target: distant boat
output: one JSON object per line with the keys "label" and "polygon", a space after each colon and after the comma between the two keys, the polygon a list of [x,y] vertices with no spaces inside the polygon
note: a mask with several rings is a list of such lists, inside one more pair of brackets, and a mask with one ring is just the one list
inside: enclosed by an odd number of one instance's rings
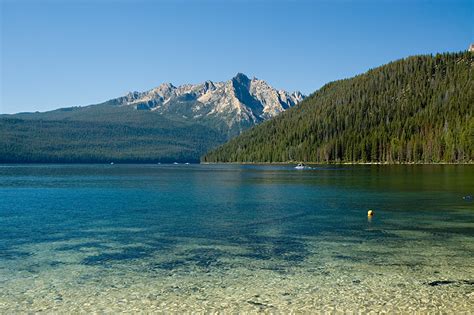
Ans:
{"label": "distant boat", "polygon": [[172,163],[175,165],[180,164],[177,162]]}
{"label": "distant boat", "polygon": [[110,165],[114,165],[114,162],[110,162]]}
{"label": "distant boat", "polygon": [[188,165],[191,164],[187,162],[184,164]]}
{"label": "distant boat", "polygon": [[299,170],[310,169],[312,168],[308,166],[303,163],[299,163],[296,167],[295,165],[295,169]]}

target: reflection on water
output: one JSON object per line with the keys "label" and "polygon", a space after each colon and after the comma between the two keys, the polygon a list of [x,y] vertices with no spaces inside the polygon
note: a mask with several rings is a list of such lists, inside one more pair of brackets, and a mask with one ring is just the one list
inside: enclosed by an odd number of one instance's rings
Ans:
{"label": "reflection on water", "polygon": [[[10,166],[0,168],[0,312],[83,312],[150,311],[210,311],[229,310],[252,311],[400,311],[469,311],[474,309],[474,202],[461,198],[474,192],[474,168],[470,166],[367,166],[317,167],[313,170],[296,172],[289,166],[181,165],[38,165]],[[367,209],[374,209],[375,217],[367,218]]]}

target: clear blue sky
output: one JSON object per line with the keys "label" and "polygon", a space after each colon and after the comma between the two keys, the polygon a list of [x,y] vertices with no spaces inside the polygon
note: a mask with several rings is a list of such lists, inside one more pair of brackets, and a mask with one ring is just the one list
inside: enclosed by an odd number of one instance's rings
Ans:
{"label": "clear blue sky", "polygon": [[390,61],[410,55],[465,50],[474,39],[474,0],[466,1],[227,1],[115,1],[108,0],[53,1],[1,0],[1,91],[0,113],[54,109],[60,107],[92,104],[120,96],[131,90],[144,91],[167,81],[175,84],[196,83],[208,80],[220,81],[230,79],[239,71],[265,80],[275,87],[292,91],[299,90],[308,95],[329,81],[349,77]]}

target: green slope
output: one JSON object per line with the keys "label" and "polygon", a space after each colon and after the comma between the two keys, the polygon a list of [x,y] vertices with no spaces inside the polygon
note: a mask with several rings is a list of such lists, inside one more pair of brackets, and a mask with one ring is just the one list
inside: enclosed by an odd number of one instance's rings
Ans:
{"label": "green slope", "polygon": [[213,128],[184,121],[167,119],[161,115],[152,112],[136,111],[129,107],[120,107],[107,104],[87,107],[68,108],[42,113],[28,113],[0,116],[0,163],[11,162],[60,162],[64,163],[115,162],[171,162],[175,161],[198,162],[200,156],[210,149],[226,141],[226,136]]}
{"label": "green slope", "polygon": [[175,102],[171,108],[175,110],[164,115],[158,112],[147,110],[137,110],[132,106],[121,106],[118,98],[99,104],[84,106],[62,108],[45,112],[29,112],[10,115],[0,115],[0,118],[14,118],[26,120],[46,120],[69,121],[83,121],[104,122],[122,124],[147,124],[165,126],[171,128],[182,125],[200,125],[226,135],[221,143],[230,137],[238,135],[241,129],[246,129],[252,125],[242,125],[242,128],[237,125],[231,128],[221,119],[217,118],[204,118],[199,121],[191,121],[182,117],[185,116],[191,117],[194,114],[191,109],[192,102]]}
{"label": "green slope", "polygon": [[204,162],[279,162],[300,161],[324,163],[329,162],[422,162],[427,163],[450,162],[472,162],[474,158],[474,54],[467,52],[441,54],[434,56],[415,56],[390,63],[353,78],[329,83],[297,106],[268,121],[256,126],[202,157]]}

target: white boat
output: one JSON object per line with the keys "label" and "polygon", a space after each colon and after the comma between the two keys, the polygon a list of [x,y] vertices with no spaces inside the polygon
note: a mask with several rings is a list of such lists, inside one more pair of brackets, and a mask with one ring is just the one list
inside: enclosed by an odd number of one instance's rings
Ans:
{"label": "white boat", "polygon": [[310,169],[312,168],[308,166],[303,163],[299,163],[296,167],[295,165],[295,169],[302,170],[306,169]]}
{"label": "white boat", "polygon": [[175,162],[172,164],[176,165],[180,163]]}
{"label": "white boat", "polygon": [[186,162],[185,165],[189,165],[191,163]]}

